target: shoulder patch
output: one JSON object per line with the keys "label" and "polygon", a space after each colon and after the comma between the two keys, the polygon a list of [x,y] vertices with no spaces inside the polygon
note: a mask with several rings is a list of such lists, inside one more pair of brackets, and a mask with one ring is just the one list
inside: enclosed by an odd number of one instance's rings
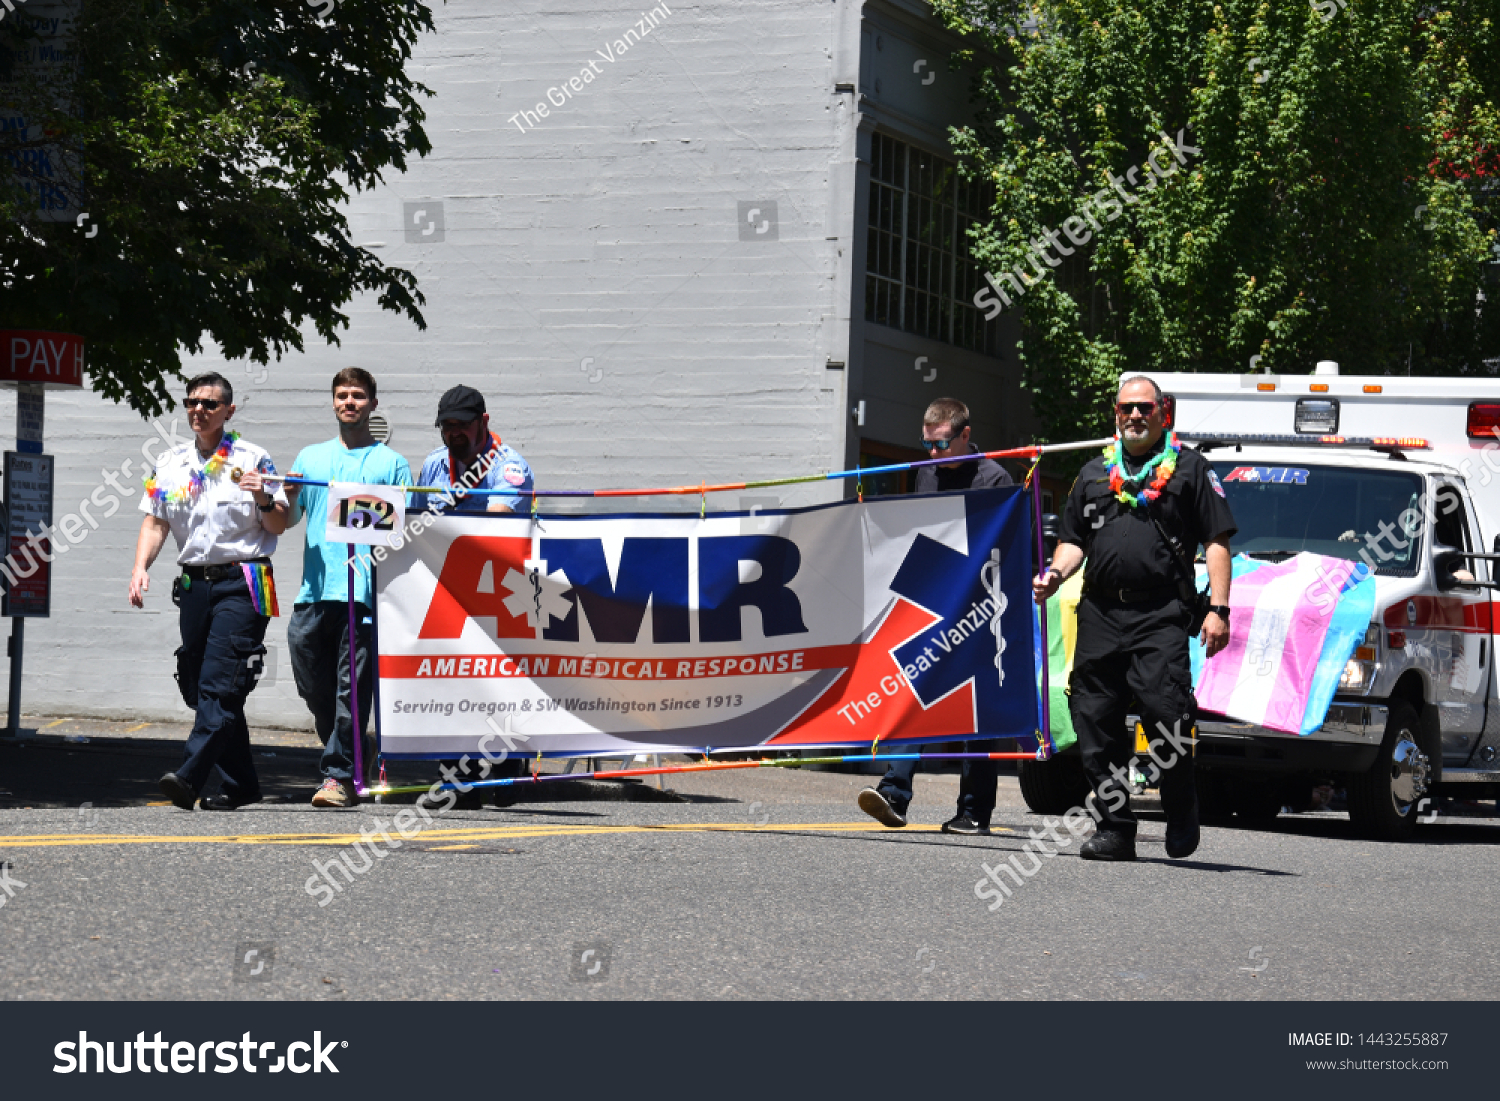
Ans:
{"label": "shoulder patch", "polygon": [[1224,490],[1216,472],[1210,467],[1207,472],[1207,478],[1213,490],[1222,498],[1226,496]]}
{"label": "shoulder patch", "polygon": [[513,486],[520,486],[524,484],[527,476],[523,467],[516,463],[506,463],[503,469],[502,474],[506,482]]}

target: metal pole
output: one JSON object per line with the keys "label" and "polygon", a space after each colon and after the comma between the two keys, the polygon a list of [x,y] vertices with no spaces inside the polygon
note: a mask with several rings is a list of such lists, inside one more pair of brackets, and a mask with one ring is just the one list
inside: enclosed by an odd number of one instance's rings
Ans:
{"label": "metal pole", "polygon": [[362,797],[367,793],[363,768],[363,731],[358,703],[357,649],[354,558],[355,544],[346,544],[348,561],[347,582],[349,667],[350,681],[350,698],[349,702],[353,731],[354,790]]}
{"label": "metal pole", "polygon": [[373,557],[370,561],[371,617],[371,644],[369,660],[372,664],[373,690],[373,716],[367,717],[374,720],[377,725],[375,745],[375,764],[380,767],[382,760],[383,725],[380,720],[381,710],[380,706],[379,667],[377,578]]}
{"label": "metal pole", "polygon": [[[1056,753],[1050,726],[1050,702],[1048,608],[1044,602],[1038,609],[1040,620],[1040,662],[1041,684],[1038,749],[1042,760],[1050,759]],[[1042,530],[1040,463],[1040,457],[1031,475],[1032,485],[1033,520],[1035,527],[1035,546],[1039,569],[1046,569],[1045,539]]]}
{"label": "metal pole", "polygon": [[9,656],[9,672],[8,725],[5,731],[5,737],[17,738],[20,734],[21,710],[21,686],[24,622],[23,617],[12,617],[12,631],[8,646]]}

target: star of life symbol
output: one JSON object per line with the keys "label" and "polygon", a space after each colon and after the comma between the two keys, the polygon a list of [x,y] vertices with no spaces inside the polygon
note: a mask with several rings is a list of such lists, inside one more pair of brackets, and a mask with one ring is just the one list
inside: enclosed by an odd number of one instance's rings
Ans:
{"label": "star of life symbol", "polygon": [[524,574],[512,568],[507,574],[502,584],[510,594],[503,602],[511,615],[525,618],[530,627],[544,628],[550,625],[550,618],[564,619],[573,607],[564,594],[573,588],[564,571],[548,573],[546,561],[533,559],[523,563],[527,570]]}
{"label": "star of life symbol", "polygon": [[1001,590],[1000,584],[1001,568],[998,548],[991,548],[989,560],[981,567],[980,574],[981,582],[994,605],[990,621],[990,628],[995,637],[996,651],[994,661],[998,676],[997,684],[1003,685],[1004,675],[1001,656],[1007,644],[1001,634],[1001,618],[1008,605],[1008,599]]}

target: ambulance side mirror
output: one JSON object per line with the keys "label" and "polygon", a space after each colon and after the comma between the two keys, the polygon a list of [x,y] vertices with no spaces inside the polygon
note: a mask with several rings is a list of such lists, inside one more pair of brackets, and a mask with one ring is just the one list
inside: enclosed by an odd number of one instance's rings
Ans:
{"label": "ambulance side mirror", "polygon": [[1455,549],[1438,544],[1433,544],[1433,559],[1435,583],[1438,590],[1444,592],[1464,587],[1475,587],[1479,585],[1469,567],[1467,557]]}

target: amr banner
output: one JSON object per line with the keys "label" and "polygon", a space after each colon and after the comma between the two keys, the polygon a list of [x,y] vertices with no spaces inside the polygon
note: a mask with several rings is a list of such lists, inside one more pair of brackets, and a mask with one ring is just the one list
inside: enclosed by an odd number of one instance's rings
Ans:
{"label": "amr banner", "polygon": [[996,737],[1034,738],[1038,724],[1029,497],[1016,487],[953,494],[883,498],[785,511],[580,517],[485,514],[440,517],[386,558],[377,573],[381,752],[390,757],[453,757],[509,748],[523,755],[584,755],[692,749],[832,747]]}

